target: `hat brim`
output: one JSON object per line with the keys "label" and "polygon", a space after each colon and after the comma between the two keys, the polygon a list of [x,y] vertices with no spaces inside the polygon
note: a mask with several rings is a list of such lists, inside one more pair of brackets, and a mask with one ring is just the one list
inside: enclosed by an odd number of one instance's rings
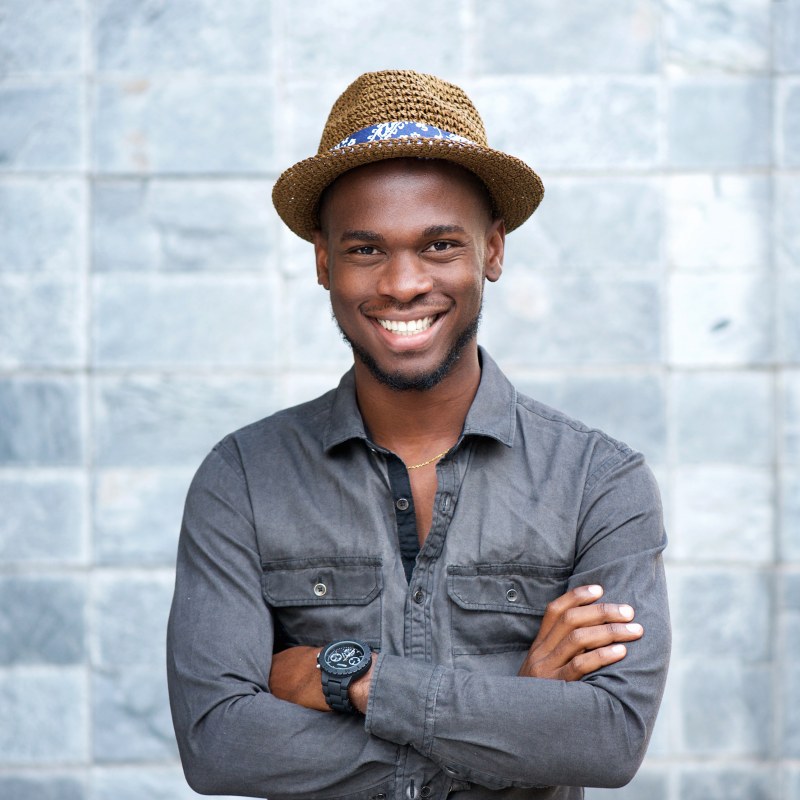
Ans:
{"label": "hat brim", "polygon": [[358,144],[319,154],[298,163],[286,170],[275,184],[272,195],[274,205],[280,217],[291,230],[305,240],[312,241],[314,231],[319,228],[318,211],[319,198],[325,188],[346,171],[371,163],[388,159],[405,157],[436,158],[455,163],[471,171],[484,183],[492,198],[497,214],[504,220],[507,232],[516,229],[536,210],[544,194],[543,182],[530,167],[518,158],[478,144],[456,142],[438,139],[399,138]]}

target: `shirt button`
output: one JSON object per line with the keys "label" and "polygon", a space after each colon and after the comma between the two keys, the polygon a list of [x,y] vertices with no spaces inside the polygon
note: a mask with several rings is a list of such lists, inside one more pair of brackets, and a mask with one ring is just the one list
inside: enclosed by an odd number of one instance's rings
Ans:
{"label": "shirt button", "polygon": [[413,599],[415,603],[420,604],[424,601],[425,596],[424,592],[420,587],[413,593]]}
{"label": "shirt button", "polygon": [[323,583],[319,582],[314,585],[313,590],[314,594],[319,597],[325,596],[327,592],[327,586]]}
{"label": "shirt button", "polygon": [[516,602],[518,598],[518,593],[516,589],[510,588],[506,593],[506,597],[509,602]]}
{"label": "shirt button", "polygon": [[408,509],[410,504],[407,498],[402,497],[397,499],[395,503],[397,510],[404,511]]}
{"label": "shirt button", "polygon": [[420,798],[429,798],[432,793],[431,787],[425,784],[420,791]]}

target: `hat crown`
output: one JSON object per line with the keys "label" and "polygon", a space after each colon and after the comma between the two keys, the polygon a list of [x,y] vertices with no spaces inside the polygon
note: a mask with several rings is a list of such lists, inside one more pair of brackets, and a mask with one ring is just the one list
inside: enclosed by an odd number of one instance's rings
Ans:
{"label": "hat crown", "polygon": [[479,113],[462,89],[435,76],[404,70],[389,70],[362,74],[339,97],[332,108],[323,131],[318,153],[325,153],[354,133],[370,126],[386,122],[412,121],[431,125],[466,138],[480,145],[487,145],[485,129]]}

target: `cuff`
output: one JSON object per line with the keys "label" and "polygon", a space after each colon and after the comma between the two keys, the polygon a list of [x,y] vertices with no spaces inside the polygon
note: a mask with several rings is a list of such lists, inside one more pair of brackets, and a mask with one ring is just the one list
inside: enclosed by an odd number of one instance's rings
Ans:
{"label": "cuff", "polygon": [[411,745],[424,756],[429,756],[432,745],[436,708],[436,696],[445,671],[443,667],[416,660],[381,653],[377,659],[372,677],[365,721],[365,731],[380,738],[402,745]]}

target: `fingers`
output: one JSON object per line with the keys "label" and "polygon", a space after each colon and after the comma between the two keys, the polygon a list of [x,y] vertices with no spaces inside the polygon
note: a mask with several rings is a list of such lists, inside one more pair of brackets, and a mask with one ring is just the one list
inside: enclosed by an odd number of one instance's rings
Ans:
{"label": "fingers", "polygon": [[575,630],[608,623],[629,622],[634,618],[634,610],[628,604],[602,603],[595,602],[602,594],[602,588],[595,585],[577,587],[548,604],[537,638],[541,642],[549,641],[553,644],[569,636]]}
{"label": "fingers", "polygon": [[601,625],[580,628],[570,631],[568,635],[558,641],[535,644],[531,649],[519,673],[530,677],[555,678],[565,680],[577,680],[601,667],[618,661],[625,657],[627,651],[623,643],[638,640],[643,634],[643,627],[637,623],[609,623]]}
{"label": "fingers", "polygon": [[556,660],[565,664],[569,661],[574,659],[587,651],[593,651],[613,644],[634,641],[640,638],[643,634],[643,627],[637,623],[612,623],[576,629],[561,641],[553,653]]}
{"label": "fingers", "polygon": [[599,585],[576,587],[557,598],[548,605],[538,633],[520,670],[520,675],[568,680],[576,680],[595,670],[624,658],[627,652],[624,643],[634,641],[643,635],[642,625],[632,622],[635,610],[627,604],[597,602],[604,592]]}
{"label": "fingers", "polygon": [[603,593],[602,587],[598,585],[586,585],[574,588],[552,601],[548,605],[540,627],[539,636],[546,636],[561,616],[571,609],[593,603],[599,599]]}
{"label": "fingers", "polygon": [[617,662],[623,659],[627,653],[627,648],[622,644],[614,644],[609,646],[602,647],[577,655],[566,664],[554,677],[567,681],[577,681],[586,675],[596,671],[603,667]]}

